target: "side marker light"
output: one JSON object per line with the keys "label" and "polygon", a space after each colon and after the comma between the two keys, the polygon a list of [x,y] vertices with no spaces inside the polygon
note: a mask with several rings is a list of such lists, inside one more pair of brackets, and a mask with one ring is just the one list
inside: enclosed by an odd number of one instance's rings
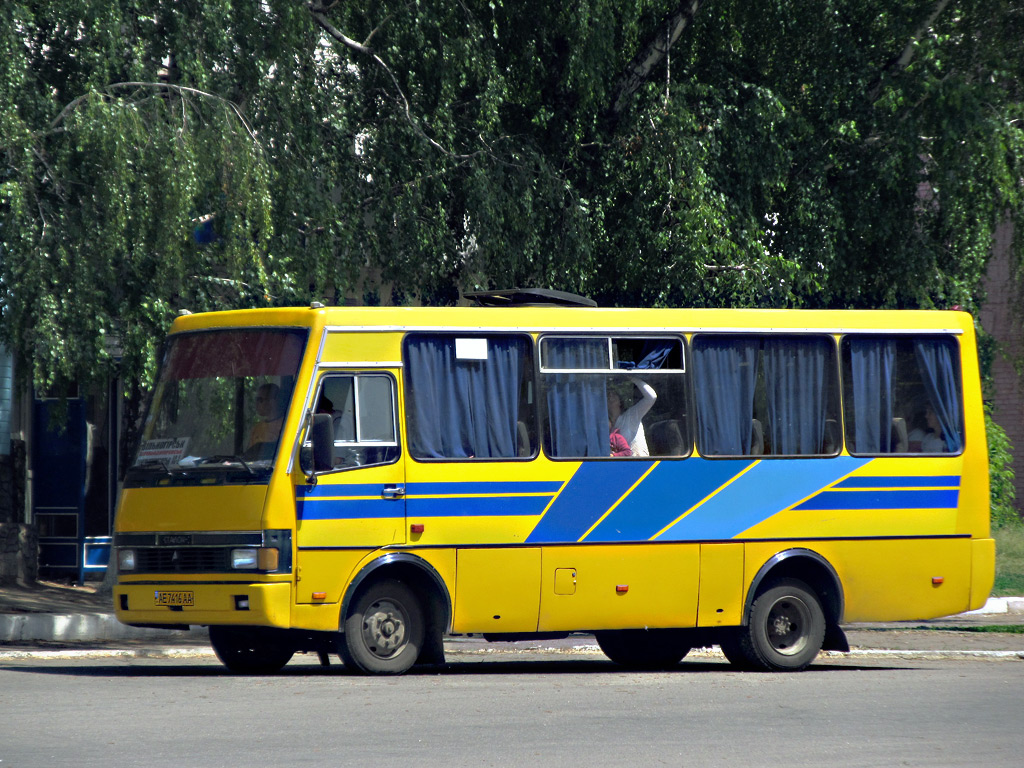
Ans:
{"label": "side marker light", "polygon": [[623,594],[629,591],[629,585],[616,585],[616,593]]}

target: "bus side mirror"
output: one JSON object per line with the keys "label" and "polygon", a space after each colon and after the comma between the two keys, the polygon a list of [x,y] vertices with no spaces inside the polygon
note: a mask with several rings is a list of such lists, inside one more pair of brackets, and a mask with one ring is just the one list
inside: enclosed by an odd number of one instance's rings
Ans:
{"label": "bus side mirror", "polygon": [[312,448],[312,473],[330,471],[333,467],[334,436],[332,415],[328,414],[313,414],[311,423],[310,436]]}

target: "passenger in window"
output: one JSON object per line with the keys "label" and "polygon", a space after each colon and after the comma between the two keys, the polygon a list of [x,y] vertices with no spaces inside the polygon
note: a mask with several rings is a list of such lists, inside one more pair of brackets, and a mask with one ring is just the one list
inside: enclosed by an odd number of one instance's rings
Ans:
{"label": "passenger in window", "polygon": [[613,388],[608,389],[608,407],[610,424],[627,440],[633,456],[649,456],[649,451],[643,426],[642,419],[653,406],[657,398],[657,393],[651,386],[637,377],[628,377],[640,395],[640,399],[623,411],[623,399],[621,394]]}
{"label": "passenger in window", "polygon": [[245,455],[249,459],[272,458],[275,447],[282,428],[283,418],[279,386],[267,383],[260,386],[257,392],[255,400],[255,408],[258,421],[252,426]]}
{"label": "passenger in window", "polygon": [[938,419],[932,407],[929,405],[924,408],[923,412],[919,411],[915,419],[915,428],[908,433],[909,450],[913,452],[934,453],[946,452],[947,448]]}

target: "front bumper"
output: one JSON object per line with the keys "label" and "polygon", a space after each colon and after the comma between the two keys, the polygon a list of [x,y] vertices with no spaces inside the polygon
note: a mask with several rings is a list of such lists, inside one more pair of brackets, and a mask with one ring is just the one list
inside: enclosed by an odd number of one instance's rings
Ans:
{"label": "front bumper", "polygon": [[[156,582],[148,581],[144,583],[118,583],[113,589],[115,613],[119,621],[128,625],[141,626],[238,625],[253,625],[286,628],[290,626],[291,602],[291,584],[287,582],[269,583],[238,583]],[[157,593],[191,593],[191,604],[180,605],[162,605],[157,602]]]}

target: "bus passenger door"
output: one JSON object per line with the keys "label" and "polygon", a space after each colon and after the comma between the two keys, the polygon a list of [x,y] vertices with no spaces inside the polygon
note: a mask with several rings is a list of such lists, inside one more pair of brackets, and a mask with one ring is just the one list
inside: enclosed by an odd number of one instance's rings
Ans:
{"label": "bus passenger door", "polygon": [[333,469],[317,474],[315,484],[298,485],[296,489],[296,523],[298,570],[297,603],[337,603],[355,565],[371,551],[389,545],[405,543],[406,533],[405,468],[398,437],[396,375],[389,371],[329,371],[320,377],[314,402],[315,412],[331,414],[334,434]]}

